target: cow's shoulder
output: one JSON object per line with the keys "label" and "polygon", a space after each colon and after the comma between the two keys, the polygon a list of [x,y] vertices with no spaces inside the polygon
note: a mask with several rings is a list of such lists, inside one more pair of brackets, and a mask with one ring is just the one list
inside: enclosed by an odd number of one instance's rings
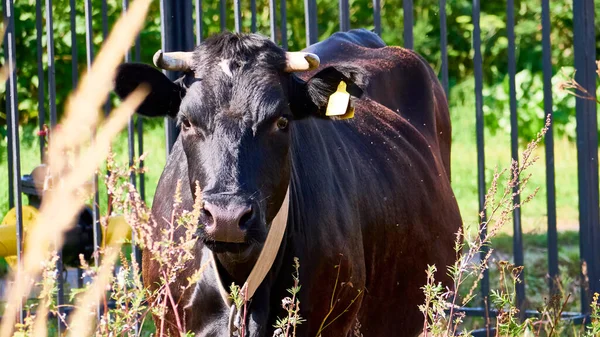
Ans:
{"label": "cow's shoulder", "polygon": [[366,29],[360,28],[362,29],[355,29],[345,32],[337,32],[332,34],[330,38],[323,42],[331,43],[335,44],[340,42],[353,44],[360,47],[376,49],[377,48],[382,48],[386,46],[385,42],[375,33]]}
{"label": "cow's shoulder", "polygon": [[333,34],[327,39],[307,47],[305,51],[317,54],[322,62],[318,69],[300,74],[301,79],[307,80],[320,71],[328,67],[335,67],[342,71],[347,67],[359,69],[365,77],[363,83],[367,83],[378,78],[382,74],[394,73],[394,79],[391,83],[386,79],[387,85],[401,81],[410,81],[415,77],[425,80],[430,81],[436,77],[427,61],[417,53],[412,50],[396,46],[387,46],[383,40],[376,34],[366,29],[356,29],[345,32],[338,32]]}
{"label": "cow's shoulder", "polygon": [[365,29],[355,29],[345,32],[336,32],[326,39],[310,46],[304,49],[304,51],[317,54],[320,58],[322,63],[337,59],[341,56],[344,56],[350,54],[355,54],[362,49],[377,49],[386,47],[385,43],[377,34]]}

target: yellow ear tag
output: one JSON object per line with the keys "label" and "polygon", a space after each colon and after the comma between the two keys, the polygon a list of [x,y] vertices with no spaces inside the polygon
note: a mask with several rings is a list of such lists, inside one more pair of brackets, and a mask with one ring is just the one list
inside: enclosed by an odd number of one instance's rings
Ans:
{"label": "yellow ear tag", "polygon": [[328,116],[338,116],[342,119],[352,118],[354,115],[354,109],[350,103],[350,94],[346,90],[346,83],[343,81],[341,81],[338,86],[337,91],[329,97],[328,103],[325,115]]}

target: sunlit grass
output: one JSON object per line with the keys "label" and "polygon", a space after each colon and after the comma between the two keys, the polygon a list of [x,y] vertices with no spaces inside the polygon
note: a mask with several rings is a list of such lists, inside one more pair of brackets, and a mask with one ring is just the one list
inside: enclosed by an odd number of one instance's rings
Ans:
{"label": "sunlit grass", "polygon": [[[470,224],[478,223],[477,154],[475,135],[474,109],[468,108],[456,108],[451,111],[453,122],[452,167],[452,186],[460,207],[461,213],[465,223]],[[559,230],[567,229],[572,230],[578,230],[577,158],[576,145],[564,139],[557,139],[555,143],[555,176],[557,216]],[[524,232],[545,232],[547,225],[545,148],[541,146],[534,153],[541,158],[530,169],[532,176],[528,189],[532,192],[536,187],[540,187],[538,194],[531,202],[522,208],[522,224]],[[505,133],[498,133],[493,136],[486,132],[484,144],[485,148],[486,180],[488,188],[495,167],[504,167],[510,164],[511,154],[510,135]],[[503,232],[512,233],[512,227],[503,227]],[[524,149],[521,145],[520,152]]]}

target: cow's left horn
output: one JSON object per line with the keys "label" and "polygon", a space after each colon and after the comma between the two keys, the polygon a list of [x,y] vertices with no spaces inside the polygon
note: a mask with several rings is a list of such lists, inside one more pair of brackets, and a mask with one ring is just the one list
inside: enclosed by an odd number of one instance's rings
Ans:
{"label": "cow's left horn", "polygon": [[193,56],[193,52],[168,52],[164,53],[161,49],[154,54],[153,61],[155,66],[161,69],[173,71],[187,71],[191,69]]}
{"label": "cow's left horn", "polygon": [[317,68],[320,63],[320,59],[316,54],[300,52],[286,52],[286,63],[285,72],[297,72],[313,70]]}

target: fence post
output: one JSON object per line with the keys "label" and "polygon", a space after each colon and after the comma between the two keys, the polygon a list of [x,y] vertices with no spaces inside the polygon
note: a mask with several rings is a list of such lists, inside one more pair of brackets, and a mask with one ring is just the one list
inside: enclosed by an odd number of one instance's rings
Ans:
{"label": "fence post", "polygon": [[[482,216],[480,219],[480,225],[487,224],[487,213],[485,207],[486,186],[485,173],[484,129],[483,112],[483,98],[482,94],[483,88],[483,62],[481,50],[480,0],[473,0],[473,43],[474,55],[473,59],[475,82],[476,126],[477,161],[479,212]],[[489,284],[489,269],[483,270],[483,277],[480,284],[482,299],[482,304],[484,307],[487,319],[488,310]],[[489,247],[484,245],[480,254],[481,259],[484,259],[488,253]],[[487,233],[487,227],[484,228],[480,227],[481,232],[480,239],[483,239]]]}
{"label": "fence post", "polygon": [[[516,71],[517,65],[515,49],[515,17],[514,0],[507,0],[507,20],[508,58],[509,89],[510,109],[511,137],[511,154],[512,160],[516,162],[518,167],[519,163],[518,132],[518,117],[516,87]],[[514,262],[516,266],[524,266],[524,259],[522,229],[521,224],[521,207],[515,207],[513,211],[513,250]],[[519,316],[522,320],[525,318],[525,269],[517,276],[519,281],[515,286],[517,307],[520,311]],[[521,187],[520,182],[520,177],[516,177],[516,183],[513,189],[513,205],[519,205],[521,202],[519,191]]]}
{"label": "fence post", "polygon": [[[17,62],[15,35],[14,6],[14,0],[5,0],[3,6],[3,17],[6,28],[3,45],[6,71],[8,72],[8,76],[5,87],[8,149],[9,183],[9,208],[15,207],[16,217],[17,261],[17,272],[22,272],[23,233],[22,202],[20,175],[21,168],[20,155],[19,115],[18,108],[17,75]],[[18,304],[18,317],[19,323],[24,323],[23,301]]]}
{"label": "fence post", "polygon": [[[194,47],[194,30],[192,12],[192,2],[184,0],[161,0],[160,4],[161,20],[161,28],[162,50],[166,52],[179,51],[191,51]],[[167,118],[165,120],[165,129],[167,141],[167,155],[169,154],[174,143],[179,133],[174,120]],[[173,81],[181,75],[178,72],[166,71],[167,76]]]}
{"label": "fence post", "polygon": [[[600,245],[596,244],[600,241],[599,204],[598,173],[598,138],[596,102],[592,100],[577,98],[576,104],[578,171],[579,205],[580,223],[580,250],[582,263],[586,263],[586,268],[582,268],[583,280],[589,280],[589,289],[583,283],[582,290],[582,311],[586,313],[590,312],[591,293],[600,292]],[[595,96],[596,86],[595,42],[594,13],[594,0],[573,0],[574,46],[575,67],[576,71],[575,80],[589,93]]]}
{"label": "fence post", "polygon": [[317,14],[317,5],[316,0],[304,0],[305,17],[306,37],[306,45],[307,47],[318,42],[318,37]]}
{"label": "fence post", "polygon": [[413,19],[413,0],[403,0],[403,15],[404,17],[403,22],[404,22],[403,26],[404,30],[403,35],[404,43],[403,47],[407,49],[414,49],[414,41],[413,28],[414,24]]}
{"label": "fence post", "polygon": [[545,145],[547,208],[548,219],[547,226],[548,268],[550,280],[549,282],[550,294],[553,295],[557,293],[558,289],[556,282],[559,275],[558,260],[558,252],[556,218],[556,199],[555,176],[554,151],[553,118],[552,87],[552,53],[550,37],[551,30],[550,11],[550,0],[542,0],[542,33],[543,55],[544,106],[544,115],[551,118],[551,124],[544,138]]}

